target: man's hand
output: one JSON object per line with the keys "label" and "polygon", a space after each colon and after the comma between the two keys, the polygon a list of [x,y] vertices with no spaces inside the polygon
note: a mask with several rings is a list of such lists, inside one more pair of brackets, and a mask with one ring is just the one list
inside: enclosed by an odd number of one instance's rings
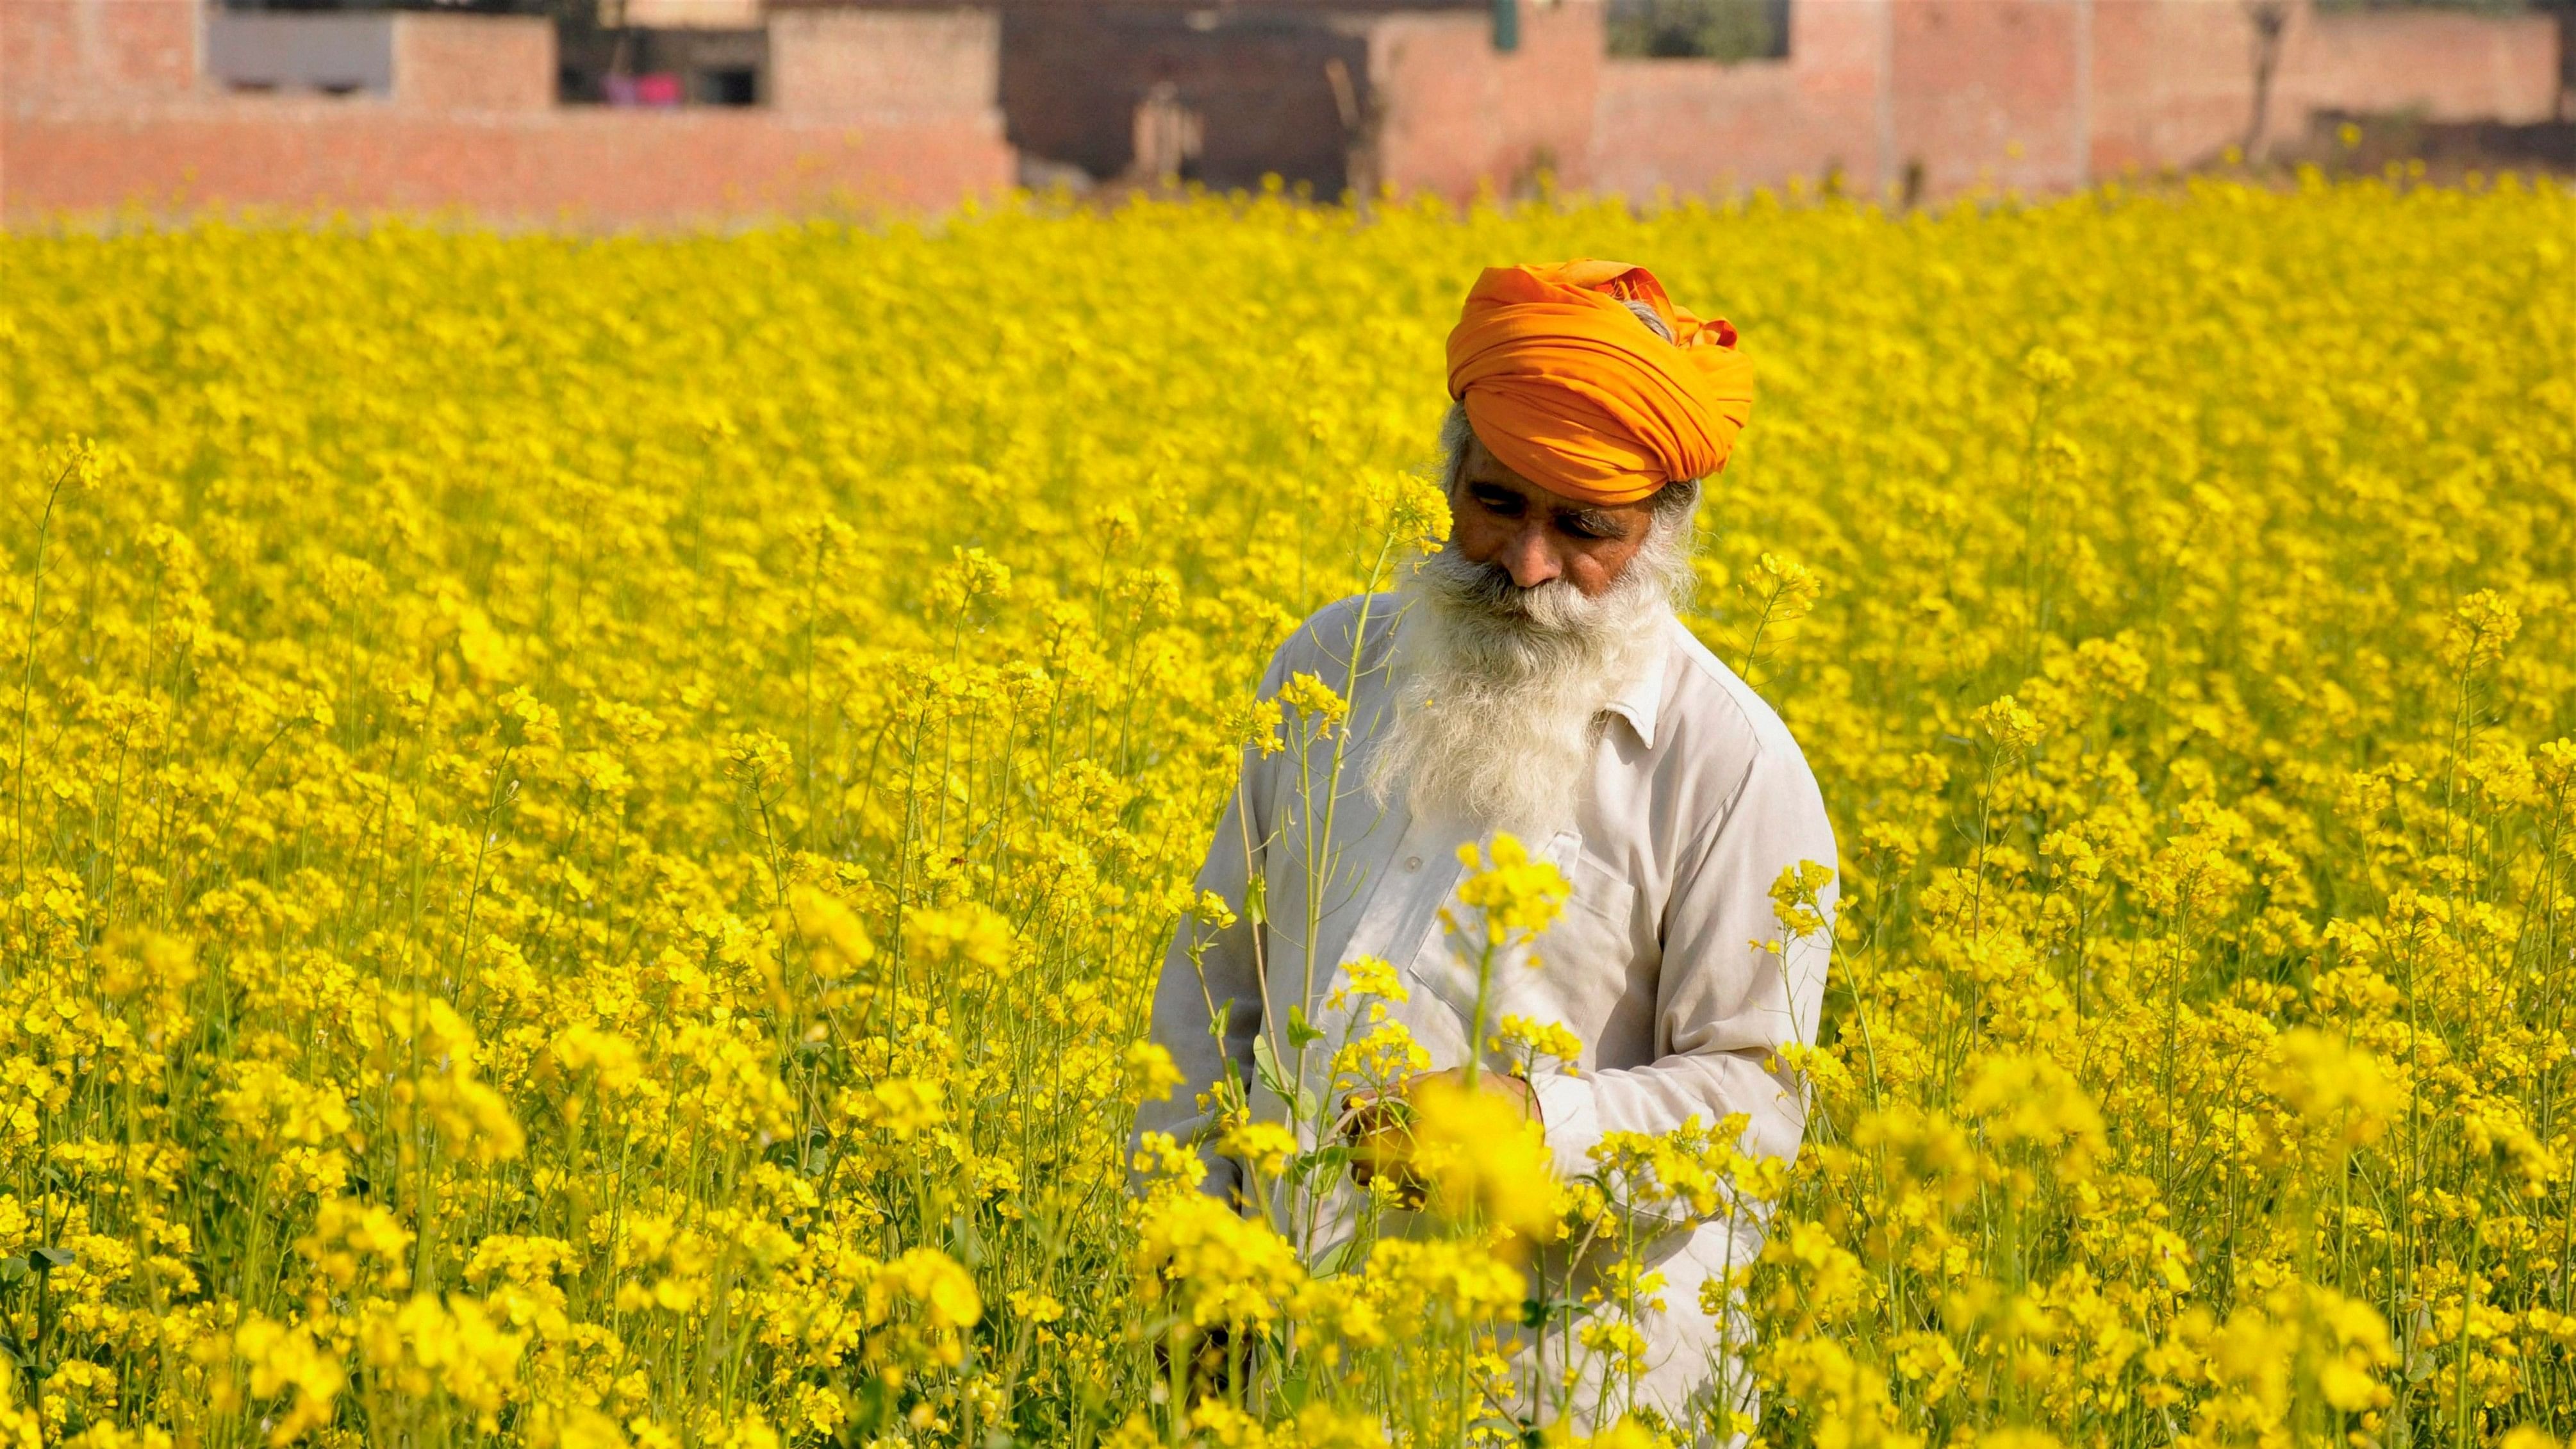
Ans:
{"label": "man's hand", "polygon": [[[1387,1176],[1396,1190],[1398,1204],[1409,1208],[1421,1206],[1426,1187],[1411,1169],[1412,1101],[1427,1083],[1444,1082],[1463,1087],[1466,1073],[1456,1068],[1409,1076],[1393,1095],[1361,1091],[1343,1099],[1343,1136],[1351,1147],[1350,1170],[1354,1183],[1365,1188],[1378,1176]],[[1480,1070],[1476,1083],[1481,1091],[1510,1098],[1528,1120],[1539,1119],[1534,1091],[1525,1079],[1507,1072]]]}

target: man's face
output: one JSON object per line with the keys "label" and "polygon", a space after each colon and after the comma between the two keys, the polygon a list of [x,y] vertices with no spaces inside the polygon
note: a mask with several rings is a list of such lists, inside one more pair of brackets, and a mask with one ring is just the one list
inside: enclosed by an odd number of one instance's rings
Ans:
{"label": "man's face", "polygon": [[1587,598],[1601,596],[1615,584],[1648,537],[1651,522],[1649,501],[1615,505],[1586,504],[1540,487],[1499,462],[1480,441],[1471,438],[1449,502],[1453,520],[1451,545],[1470,562],[1500,565],[1522,589],[1564,578]]}

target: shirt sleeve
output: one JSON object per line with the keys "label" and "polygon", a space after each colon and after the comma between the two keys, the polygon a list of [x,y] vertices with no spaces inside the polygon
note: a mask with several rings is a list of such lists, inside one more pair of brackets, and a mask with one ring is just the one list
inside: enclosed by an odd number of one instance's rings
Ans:
{"label": "shirt sleeve", "polygon": [[1807,1108],[1800,1079],[1774,1052],[1782,1044],[1815,1042],[1830,953],[1830,926],[1839,880],[1827,884],[1818,897],[1826,928],[1786,940],[1769,891],[1783,870],[1806,861],[1837,869],[1836,848],[1820,792],[1795,746],[1784,741],[1761,747],[1714,829],[1677,873],[1663,919],[1663,954],[1657,995],[1659,1058],[1647,1065],[1597,1069],[1582,1077],[1552,1076],[1534,1083],[1546,1136],[1559,1173],[1570,1178],[1595,1170],[1588,1151],[1608,1132],[1667,1133],[1694,1116],[1709,1127],[1738,1112],[1748,1119],[1742,1146],[1751,1154],[1793,1160],[1802,1136]]}
{"label": "shirt sleeve", "polygon": [[[1270,770],[1258,749],[1245,749],[1236,788],[1218,824],[1195,888],[1219,896],[1237,915],[1234,924],[1214,934],[1192,915],[1180,920],[1165,956],[1153,1001],[1149,1039],[1168,1052],[1183,1080],[1165,1101],[1139,1104],[1131,1150],[1148,1130],[1166,1132],[1185,1143],[1205,1133],[1211,1118],[1197,1100],[1231,1071],[1248,1088],[1256,1079],[1254,1040],[1263,1026],[1265,1005],[1261,968],[1264,932],[1246,908],[1248,883],[1262,872],[1268,831],[1265,786]],[[1241,1189],[1239,1165],[1202,1143],[1199,1154],[1209,1167],[1203,1190],[1230,1201]],[[1260,698],[1274,697],[1286,679],[1287,644],[1273,658],[1258,689]],[[1202,939],[1206,944],[1194,963],[1191,950]]]}

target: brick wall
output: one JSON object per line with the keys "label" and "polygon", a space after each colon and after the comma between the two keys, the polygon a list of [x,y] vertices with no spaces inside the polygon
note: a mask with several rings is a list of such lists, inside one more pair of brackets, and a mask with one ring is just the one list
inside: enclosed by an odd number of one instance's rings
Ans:
{"label": "brick wall", "polygon": [[1737,188],[1841,171],[1855,187],[1915,186],[1932,199],[1977,188],[2059,191],[2125,171],[2202,164],[2250,138],[2268,144],[2306,134],[2315,111],[2417,112],[2432,120],[2536,121],[2550,117],[2559,87],[2558,33],[2550,18],[2411,11],[2316,12],[2306,0],[2291,5],[2262,136],[2253,137],[2256,35],[2246,7],[2232,0],[1794,0],[1788,59],[1721,65],[1701,61],[1609,60],[1601,67],[1589,151],[1595,183],[1631,194]]}
{"label": "brick wall", "polygon": [[2559,91],[2559,29],[2553,17],[2537,14],[2490,16],[2432,11],[2319,12],[2309,17],[2284,56],[2280,89],[2291,111],[2330,110],[2371,113],[2416,112],[2425,120],[2529,123],[2553,119]]}
{"label": "brick wall", "polygon": [[557,76],[556,30],[551,20],[535,16],[518,16],[406,13],[393,17],[395,100],[411,108],[468,112],[545,110],[554,106]]}
{"label": "brick wall", "polygon": [[1892,6],[1892,124],[1901,166],[1920,166],[1924,191],[1937,196],[1980,185],[2038,192],[2080,182],[2086,158],[2086,62],[2096,6],[2077,0],[1913,0]]}
{"label": "brick wall", "polygon": [[[653,222],[875,206],[934,210],[1011,183],[1012,145],[1112,176],[1129,164],[1138,99],[1158,87],[1204,124],[1196,175],[1218,186],[1248,185],[1272,169],[1313,182],[1321,195],[1383,183],[1460,198],[1525,184],[1544,168],[1566,185],[1636,194],[1742,188],[1839,171],[1857,189],[1915,186],[1930,198],[1984,186],[2048,192],[2138,168],[2199,164],[2247,137],[2253,120],[2254,31],[2239,0],[1794,0],[1788,58],[1731,65],[1605,57],[1599,0],[1523,0],[1520,47],[1497,54],[1484,8],[1331,13],[1321,0],[1259,0],[1201,11],[1128,3],[933,10],[781,10],[771,16],[772,105],[738,111],[618,112],[553,105],[553,34],[540,21],[414,13],[397,19],[392,93],[335,100],[225,94],[206,81],[201,0],[0,0],[0,219],[15,222],[126,205],[467,209],[502,220]],[[2414,112],[2435,121],[2544,119],[2558,102],[2559,33],[2547,18],[2385,11],[2320,13],[2296,0],[2282,42],[2265,140],[2304,134],[2313,111]]]}
{"label": "brick wall", "polygon": [[1703,60],[1608,59],[1603,65],[1591,141],[1591,179],[1602,190],[1647,197],[1661,187],[1685,194],[1773,185],[1838,169],[1855,186],[1874,189],[1896,173],[1885,143],[1891,0],[1849,0],[1836,4],[1808,4],[1795,11],[1792,47],[1787,59],[1725,63]]}
{"label": "brick wall", "polygon": [[201,66],[200,8],[191,0],[0,0],[0,108],[17,108],[77,97],[110,102],[183,91],[195,87]]}
{"label": "brick wall", "polygon": [[940,124],[854,126],[716,108],[646,114],[571,109],[513,115],[428,113],[366,102],[258,98],[174,104],[139,113],[65,113],[8,119],[0,142],[9,152],[7,215],[15,223],[139,204],[156,213],[180,213],[201,207],[424,212],[456,209],[497,222],[592,224],[687,222],[760,215],[945,209],[971,184],[987,191],[1008,183],[1008,152],[991,132]]}
{"label": "brick wall", "polygon": [[1603,21],[1599,0],[1561,0],[1545,7],[1521,0],[1519,47],[1509,54],[1494,51],[1490,15],[1482,10],[1409,13],[1376,18],[1368,23],[1368,76],[1378,104],[1375,141],[1377,178],[1407,191],[1426,190],[1462,199],[1489,185],[1508,190],[1547,168],[1566,186],[1589,187],[1603,62]]}
{"label": "brick wall", "polygon": [[798,10],[779,12],[770,21],[772,103],[782,112],[800,115],[904,118],[939,115],[971,117],[1000,125],[997,104],[998,20],[992,12],[960,8],[941,11]]}
{"label": "brick wall", "polygon": [[854,29],[837,16],[793,16],[774,45],[783,79],[796,78],[788,105],[653,112],[554,105],[554,34],[547,22],[513,17],[405,14],[397,20],[391,96],[228,95],[200,79],[194,0],[0,0],[0,219],[16,225],[137,205],[157,214],[237,208],[368,212],[462,210],[493,221],[608,224],[687,222],[769,214],[939,210],[1010,185],[1013,165],[992,93],[991,17],[952,10],[871,15]]}
{"label": "brick wall", "polygon": [[2485,120],[2521,124],[2551,119],[2559,87],[2558,27],[2545,15],[2483,15],[2425,10],[2322,11],[2301,3],[2289,9],[2261,134],[2254,131],[2256,31],[2239,7],[2196,0],[2096,0],[2095,101],[2091,176],[2204,162],[2231,146],[2274,146],[2306,136],[2315,112],[2414,113],[2433,121]]}
{"label": "brick wall", "polygon": [[[2092,123],[2088,171],[2092,177],[2116,176],[2131,167],[2147,170],[2202,161],[2250,141],[2257,46],[2256,30],[2241,5],[2119,0],[2096,5],[2094,22]],[[2270,117],[2274,131],[2291,122],[2294,108],[2277,96]],[[2294,8],[2282,46],[2285,56],[2308,15]]]}

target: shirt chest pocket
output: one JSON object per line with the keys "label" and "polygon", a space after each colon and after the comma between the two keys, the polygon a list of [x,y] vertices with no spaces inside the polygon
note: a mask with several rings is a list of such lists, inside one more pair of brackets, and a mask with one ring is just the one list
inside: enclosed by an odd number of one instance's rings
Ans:
{"label": "shirt chest pocket", "polygon": [[[1587,1038],[1610,1003],[1618,999],[1641,963],[1637,889],[1621,871],[1582,851],[1579,838],[1569,831],[1556,836],[1544,854],[1566,878],[1572,891],[1556,918],[1532,945],[1496,956],[1485,1018],[1489,1034],[1509,1015],[1525,1015],[1540,1024],[1563,1024]],[[1455,934],[1433,929],[1412,958],[1410,973],[1417,986],[1428,990],[1463,1027],[1473,1014],[1477,987],[1474,913],[1459,903],[1453,889],[1444,905],[1465,930]]]}
{"label": "shirt chest pocket", "polygon": [[[1638,891],[1623,871],[1597,860],[1568,834],[1557,837],[1563,851],[1551,850],[1573,890],[1558,918],[1535,944],[1543,964],[1536,974],[1543,976],[1560,968],[1611,989],[1624,980],[1639,949],[1637,914]],[[1565,1000],[1586,990],[1570,981],[1552,995]]]}

